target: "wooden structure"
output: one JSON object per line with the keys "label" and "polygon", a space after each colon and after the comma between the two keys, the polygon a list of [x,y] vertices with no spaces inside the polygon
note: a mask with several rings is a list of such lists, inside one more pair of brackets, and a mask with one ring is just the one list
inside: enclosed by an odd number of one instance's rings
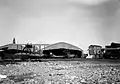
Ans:
{"label": "wooden structure", "polygon": [[102,50],[101,52],[102,46],[96,45],[90,45],[88,51],[89,51],[89,55],[92,55],[94,59],[95,58],[102,58]]}

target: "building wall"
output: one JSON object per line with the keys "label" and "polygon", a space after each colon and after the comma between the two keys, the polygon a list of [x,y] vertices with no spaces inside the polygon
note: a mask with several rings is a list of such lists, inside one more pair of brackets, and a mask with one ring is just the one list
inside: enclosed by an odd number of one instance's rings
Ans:
{"label": "building wall", "polygon": [[92,55],[94,59],[95,58],[102,58],[102,50],[101,52],[102,47],[100,46],[94,45],[90,45],[88,51],[89,51],[89,55]]}

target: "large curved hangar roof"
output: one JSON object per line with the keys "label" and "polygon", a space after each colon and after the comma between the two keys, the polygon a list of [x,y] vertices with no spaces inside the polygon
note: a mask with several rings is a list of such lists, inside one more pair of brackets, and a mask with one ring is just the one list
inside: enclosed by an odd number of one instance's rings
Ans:
{"label": "large curved hangar roof", "polygon": [[66,49],[77,50],[84,51],[82,49],[78,47],[68,43],[63,42],[59,42],[59,43],[52,44],[44,48],[44,50],[48,50],[59,49]]}

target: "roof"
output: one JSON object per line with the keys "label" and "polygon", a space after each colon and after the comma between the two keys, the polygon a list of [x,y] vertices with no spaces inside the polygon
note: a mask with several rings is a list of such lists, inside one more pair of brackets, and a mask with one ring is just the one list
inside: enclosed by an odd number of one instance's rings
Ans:
{"label": "roof", "polygon": [[89,48],[92,47],[101,47],[103,46],[97,45],[90,45]]}
{"label": "roof", "polygon": [[111,47],[116,47],[114,48],[119,47],[120,47],[120,43],[118,43],[112,42],[111,45]]}
{"label": "roof", "polygon": [[16,49],[20,50],[24,47],[22,45],[18,44],[8,44],[6,45],[0,46],[0,50],[9,49]]}
{"label": "roof", "polygon": [[71,44],[63,42],[57,42],[59,43],[52,44],[44,48],[44,50],[48,50],[59,49],[67,49],[78,50],[82,51],[82,49]]}

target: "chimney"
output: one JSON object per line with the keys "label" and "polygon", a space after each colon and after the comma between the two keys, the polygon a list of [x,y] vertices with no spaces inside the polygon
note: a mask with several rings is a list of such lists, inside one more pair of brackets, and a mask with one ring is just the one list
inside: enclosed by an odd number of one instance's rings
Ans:
{"label": "chimney", "polygon": [[13,44],[16,44],[15,38],[13,38]]}

